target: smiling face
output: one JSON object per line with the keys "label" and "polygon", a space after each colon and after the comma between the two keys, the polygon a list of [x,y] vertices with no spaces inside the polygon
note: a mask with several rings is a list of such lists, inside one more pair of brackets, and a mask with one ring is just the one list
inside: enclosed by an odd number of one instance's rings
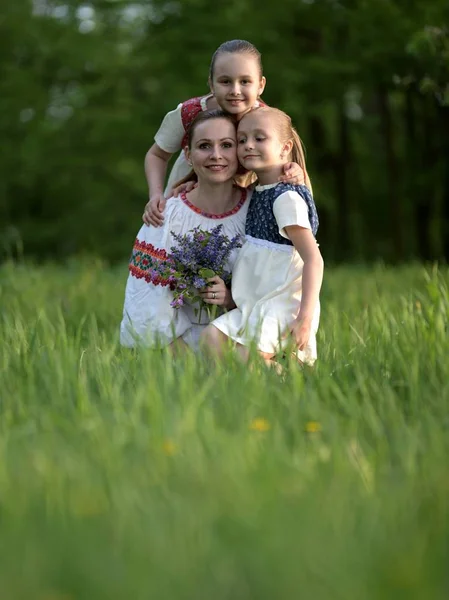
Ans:
{"label": "smiling face", "polygon": [[234,124],[225,118],[215,118],[199,123],[194,130],[190,149],[186,149],[186,155],[197,175],[199,182],[203,181],[211,183],[221,183],[233,178],[236,173],[238,166],[236,142],[236,130]]}
{"label": "smiling face", "polygon": [[256,59],[252,56],[246,53],[232,53],[226,52],[219,55],[214,63],[213,74],[212,78],[209,82],[212,91],[218,104],[224,111],[236,115],[243,115],[254,107],[257,101],[259,95],[263,92],[265,85],[265,78],[261,76],[259,65]]}
{"label": "smiling face", "polygon": [[257,109],[243,117],[239,124],[237,133],[238,147],[238,158],[242,165],[248,170],[253,170],[260,177],[261,174],[266,173],[278,168],[287,162],[292,148],[292,140],[285,141],[281,140],[278,128],[272,117],[262,109]]}

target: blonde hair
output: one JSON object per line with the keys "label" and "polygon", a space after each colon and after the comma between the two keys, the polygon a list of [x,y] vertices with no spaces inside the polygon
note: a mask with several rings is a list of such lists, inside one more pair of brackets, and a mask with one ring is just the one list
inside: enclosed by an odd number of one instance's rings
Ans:
{"label": "blonde hair", "polygon": [[265,106],[254,109],[247,114],[248,116],[255,113],[266,114],[273,118],[273,125],[276,129],[282,143],[292,141],[292,149],[289,154],[290,161],[298,164],[304,170],[305,183],[313,194],[311,182],[307,172],[305,157],[304,145],[292,123],[291,118],[284,112],[276,108]]}

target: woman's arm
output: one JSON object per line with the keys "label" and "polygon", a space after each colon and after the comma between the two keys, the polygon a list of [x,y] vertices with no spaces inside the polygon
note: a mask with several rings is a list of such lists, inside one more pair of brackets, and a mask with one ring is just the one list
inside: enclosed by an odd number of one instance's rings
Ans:
{"label": "woman's arm", "polygon": [[149,188],[149,202],[147,203],[143,217],[145,224],[150,225],[159,226],[163,224],[163,211],[166,200],[163,193],[165,177],[169,160],[172,154],[163,150],[155,143],[146,154],[144,163],[145,173]]}
{"label": "woman's arm", "polygon": [[302,351],[309,341],[313,317],[318,300],[323,278],[324,261],[312,232],[308,229],[295,225],[285,227],[285,231],[303,260],[304,264],[302,276],[302,293],[300,310],[298,315],[290,329],[299,349]]}

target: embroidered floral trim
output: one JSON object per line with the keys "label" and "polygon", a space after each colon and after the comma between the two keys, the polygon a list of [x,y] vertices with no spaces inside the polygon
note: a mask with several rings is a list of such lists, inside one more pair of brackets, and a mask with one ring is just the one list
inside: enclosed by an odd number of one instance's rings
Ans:
{"label": "embroidered floral trim", "polygon": [[136,238],[129,264],[129,273],[138,279],[145,279],[146,282],[164,286],[170,285],[168,278],[163,278],[155,271],[155,267],[162,262],[167,261],[167,254],[165,250],[156,248],[151,244],[140,240]]}
{"label": "embroidered floral trim", "polygon": [[185,192],[181,192],[181,198],[185,205],[187,206],[196,213],[202,216],[207,218],[216,220],[226,218],[235,214],[239,211],[245,202],[247,197],[247,190],[242,188],[241,193],[241,198],[236,206],[231,210],[221,214],[214,214],[203,211],[194,205],[188,200]]}
{"label": "embroidered floral trim", "polygon": [[256,238],[246,234],[245,239],[246,241],[255,245],[261,246],[269,249],[287,253],[291,253],[294,249],[293,245],[278,244],[267,240]]}
{"label": "embroidered floral trim", "polygon": [[160,249],[156,248],[150,243],[140,240],[136,238],[133,248],[133,253],[136,251],[149,254],[149,255],[160,260],[167,260],[167,253],[164,249]]}
{"label": "embroidered floral trim", "polygon": [[185,133],[182,140],[181,145],[181,149],[184,149],[188,142],[188,133],[192,123],[196,116],[201,112],[205,110],[202,105],[202,97],[196,97],[186,101],[182,104],[181,111],[181,118]]}

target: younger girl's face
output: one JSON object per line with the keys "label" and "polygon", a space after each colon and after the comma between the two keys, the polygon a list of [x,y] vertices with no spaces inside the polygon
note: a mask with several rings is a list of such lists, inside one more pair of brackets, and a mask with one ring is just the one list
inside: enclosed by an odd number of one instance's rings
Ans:
{"label": "younger girl's face", "polygon": [[218,56],[215,62],[212,80],[208,81],[217,102],[222,109],[227,112],[236,115],[243,115],[254,107],[257,101],[259,95],[263,92],[265,85],[265,78],[260,76],[260,72],[257,59],[245,53],[223,53]]}
{"label": "younger girl's face", "polygon": [[237,171],[238,165],[235,126],[228,119],[216,118],[198,124],[194,130],[191,148],[186,150],[186,156],[191,162],[200,182],[205,181],[212,183],[221,183],[233,178]]}
{"label": "younger girl's face", "polygon": [[243,117],[238,126],[237,136],[238,144],[238,157],[241,164],[248,170],[253,171],[258,174],[283,164],[288,161],[288,156],[291,150],[291,142],[286,143],[281,140],[276,125],[270,115],[262,114],[256,110]]}

